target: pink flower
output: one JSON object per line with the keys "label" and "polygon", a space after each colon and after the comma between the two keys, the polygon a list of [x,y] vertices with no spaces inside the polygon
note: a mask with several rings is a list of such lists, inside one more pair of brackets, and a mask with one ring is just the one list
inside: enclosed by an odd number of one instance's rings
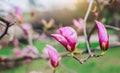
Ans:
{"label": "pink flower", "polygon": [[31,52],[31,48],[27,47],[26,47],[22,50],[21,55],[27,55]]}
{"label": "pink flower", "polygon": [[58,66],[59,64],[59,55],[56,49],[53,47],[49,45],[46,46],[50,60],[51,64],[54,68]]}
{"label": "pink flower", "polygon": [[19,48],[19,41],[18,40],[14,40],[13,43],[15,47],[13,50],[14,54],[18,56],[19,55],[21,54],[21,50]]}
{"label": "pink flower", "polygon": [[22,22],[23,20],[23,15],[22,11],[19,7],[15,7],[15,13],[17,18],[19,22]]}
{"label": "pink flower", "polygon": [[37,48],[33,46],[29,45],[27,46],[22,50],[21,55],[27,55],[32,54],[37,57],[39,54],[39,52]]}
{"label": "pink flower", "polygon": [[17,56],[21,54],[21,50],[17,47],[15,47],[13,51],[16,56],[17,54]]}
{"label": "pink flower", "polygon": [[71,52],[72,50],[73,52],[76,47],[77,39],[77,34],[75,30],[73,28],[69,27],[61,27],[59,30],[59,34],[51,34],[51,36],[64,46],[66,49],[67,50]]}
{"label": "pink flower", "polygon": [[28,32],[29,32],[31,28],[30,24],[26,23],[25,23],[23,24],[22,24],[21,28],[22,28],[24,35],[28,36]]}
{"label": "pink flower", "polygon": [[46,39],[47,35],[46,36],[45,32],[44,32],[40,34],[41,39],[44,39],[42,40]]}
{"label": "pink flower", "polygon": [[37,48],[31,45],[30,45],[25,48],[27,48],[31,49],[31,52],[35,55],[39,55],[39,52]]}
{"label": "pink flower", "polygon": [[13,43],[15,47],[18,47],[19,45],[19,41],[18,40],[14,40]]}
{"label": "pink flower", "polygon": [[98,35],[100,46],[102,50],[107,50],[109,46],[109,37],[106,29],[102,23],[96,20],[96,22],[95,20],[98,30]]}
{"label": "pink flower", "polygon": [[49,56],[47,48],[45,47],[42,51],[43,55],[46,57],[48,57]]}
{"label": "pink flower", "polygon": [[82,31],[84,26],[84,21],[81,17],[79,20],[74,19],[73,22],[74,26],[80,31]]}

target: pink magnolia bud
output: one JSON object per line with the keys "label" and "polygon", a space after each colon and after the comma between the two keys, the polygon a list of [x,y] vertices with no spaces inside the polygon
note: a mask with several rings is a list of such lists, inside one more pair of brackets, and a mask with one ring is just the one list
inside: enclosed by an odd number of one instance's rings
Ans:
{"label": "pink magnolia bud", "polygon": [[19,22],[22,22],[23,20],[23,15],[22,11],[19,7],[15,7],[15,13],[17,18]]}
{"label": "pink magnolia bud", "polygon": [[15,47],[18,47],[19,45],[19,41],[18,40],[14,40],[13,43]]}
{"label": "pink magnolia bud", "polygon": [[42,40],[46,39],[47,35],[46,36],[45,32],[44,32],[40,34],[41,39],[44,39]]}
{"label": "pink magnolia bud", "polygon": [[106,29],[102,23],[96,20],[95,22],[97,26],[98,30],[98,35],[100,46],[102,50],[107,50],[109,46],[109,37]]}
{"label": "pink magnolia bud", "polygon": [[21,50],[19,48],[19,41],[18,40],[14,40],[13,43],[15,47],[13,50],[14,54],[16,55],[20,55],[21,54]]}
{"label": "pink magnolia bud", "polygon": [[25,23],[23,24],[22,24],[21,28],[22,28],[24,35],[28,36],[28,32],[29,32],[31,28],[30,24],[26,23]]}
{"label": "pink magnolia bud", "polygon": [[58,66],[59,64],[59,55],[56,49],[53,47],[49,45],[46,46],[50,60],[51,64],[54,68]]}
{"label": "pink magnolia bud", "polygon": [[73,22],[74,26],[80,31],[82,31],[84,26],[84,21],[81,17],[79,20],[74,19]]}
{"label": "pink magnolia bud", "polygon": [[51,34],[51,36],[63,45],[67,50],[71,52],[72,50],[73,52],[76,47],[77,39],[77,34],[75,30],[73,28],[69,27],[61,27],[59,30],[59,34]]}
{"label": "pink magnolia bud", "polygon": [[95,19],[97,19],[99,15],[99,13],[98,12],[94,12],[93,14]]}

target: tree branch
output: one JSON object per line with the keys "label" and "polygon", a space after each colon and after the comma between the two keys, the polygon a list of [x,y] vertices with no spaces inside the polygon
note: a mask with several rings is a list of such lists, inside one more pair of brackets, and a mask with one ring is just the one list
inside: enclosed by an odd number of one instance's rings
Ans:
{"label": "tree branch", "polygon": [[90,0],[90,1],[86,14],[84,18],[84,35],[87,47],[88,51],[91,56],[93,56],[92,51],[91,53],[90,45],[87,39],[86,24],[86,22],[88,17],[91,10],[92,6],[94,0]]}
{"label": "tree branch", "polygon": [[14,23],[12,23],[1,17],[0,16],[0,21],[1,21],[6,24],[4,31],[0,31],[3,32],[1,36],[0,34],[0,38],[1,40],[3,36],[7,34],[8,28],[12,25],[14,25]]}
{"label": "tree branch", "polygon": [[111,29],[118,31],[120,31],[120,28],[114,26],[106,25],[105,26],[106,28]]}

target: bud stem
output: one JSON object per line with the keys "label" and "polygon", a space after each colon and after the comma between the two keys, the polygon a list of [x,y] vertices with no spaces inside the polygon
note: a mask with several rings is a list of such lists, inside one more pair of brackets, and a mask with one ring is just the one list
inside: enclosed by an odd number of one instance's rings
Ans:
{"label": "bud stem", "polygon": [[101,55],[105,55],[107,51],[106,50],[102,52]]}
{"label": "bud stem", "polygon": [[56,68],[53,68],[53,73],[57,72],[56,71]]}

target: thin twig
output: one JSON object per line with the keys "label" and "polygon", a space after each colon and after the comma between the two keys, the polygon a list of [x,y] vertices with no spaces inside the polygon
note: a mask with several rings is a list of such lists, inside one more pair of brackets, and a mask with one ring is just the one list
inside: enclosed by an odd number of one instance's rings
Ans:
{"label": "thin twig", "polygon": [[118,31],[120,31],[120,28],[114,26],[106,25],[105,26],[106,28],[111,29]]}
{"label": "thin twig", "polygon": [[85,62],[90,58],[94,56],[93,54],[93,56],[89,55],[85,58],[80,60],[84,63]]}
{"label": "thin twig", "polygon": [[28,41],[29,45],[31,45],[32,47],[33,43],[32,31],[28,31]]}
{"label": "thin twig", "polygon": [[94,0],[91,0],[88,7],[86,14],[84,18],[84,34],[87,47],[88,51],[91,56],[93,56],[92,51],[91,53],[90,45],[87,39],[86,24],[86,22],[89,14],[91,10],[92,6]]}
{"label": "thin twig", "polygon": [[94,23],[93,25],[90,29],[87,37],[88,42],[90,42],[90,38],[92,34],[96,28],[96,25]]}
{"label": "thin twig", "polygon": [[[93,24],[89,31],[87,38],[90,43],[90,38],[92,34],[95,30],[96,28],[96,24]],[[97,9],[99,9],[99,17],[96,19],[100,19],[101,17],[101,13],[102,15],[103,8],[100,7],[100,4],[98,0],[95,0],[97,4]]]}
{"label": "thin twig", "polygon": [[0,20],[6,24],[6,27],[3,33],[0,37],[1,40],[2,36],[3,38],[5,34],[6,36],[9,26],[10,28],[10,24],[14,25],[14,23],[12,23],[1,17],[0,16]]}
{"label": "thin twig", "polygon": [[77,58],[74,54],[73,58],[79,62],[81,64],[83,64],[83,60],[82,62],[81,59]]}

